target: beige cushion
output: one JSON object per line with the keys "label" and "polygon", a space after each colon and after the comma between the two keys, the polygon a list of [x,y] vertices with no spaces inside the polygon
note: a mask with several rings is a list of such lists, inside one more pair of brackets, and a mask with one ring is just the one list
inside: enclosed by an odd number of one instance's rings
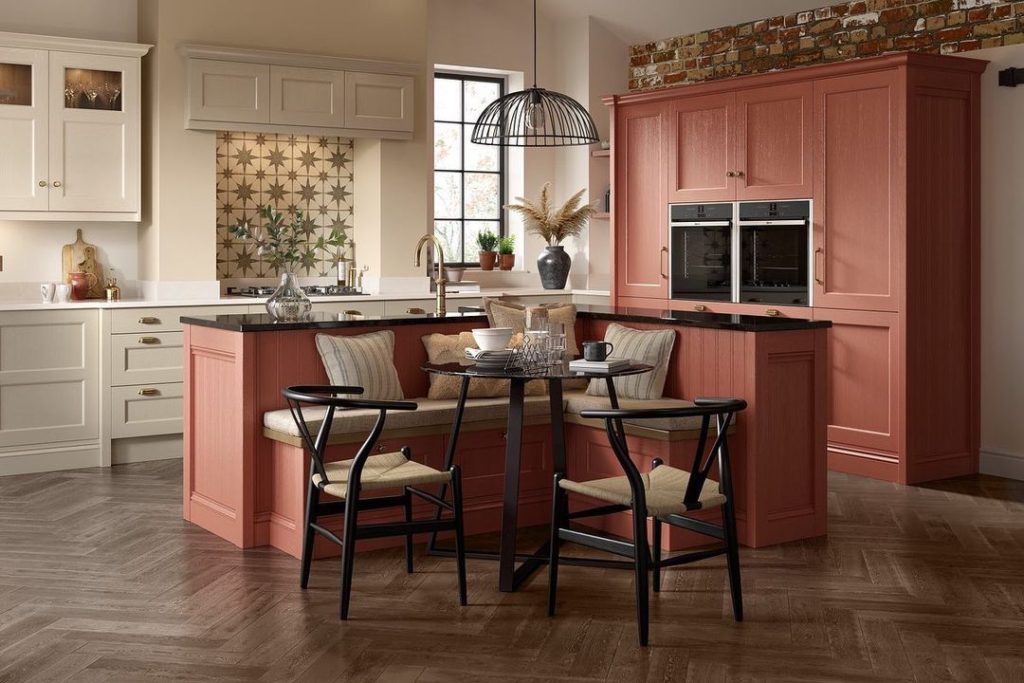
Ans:
{"label": "beige cushion", "polygon": [[[682,503],[690,477],[689,472],[666,465],[661,465],[650,472],[642,474],[647,505],[647,514],[651,516],[662,516],[670,514],[682,514],[686,512],[686,506]],[[632,505],[632,493],[626,477],[621,476],[583,482],[561,480],[559,484],[561,488],[613,504]],[[699,499],[702,509],[720,506],[726,502],[726,497],[718,492],[718,483],[706,478]]]}
{"label": "beige cushion", "polygon": [[[619,359],[626,359],[655,366],[651,372],[617,378],[613,380],[619,398],[641,399],[650,400],[662,398],[669,362],[676,335],[675,330],[638,330],[613,323],[608,326],[604,339],[615,347],[608,358]],[[595,379],[590,381],[587,393],[594,396],[607,396],[606,379]]]}
{"label": "beige cushion", "polygon": [[[465,348],[478,348],[471,331],[466,331],[459,334],[450,335],[438,334],[425,335],[421,339],[424,345],[429,363],[444,363],[457,362],[465,359]],[[455,376],[428,372],[430,384],[428,399],[458,399],[462,378]],[[486,397],[509,396],[509,380],[475,377],[469,383],[469,396],[474,398]],[[526,382],[525,395],[542,395],[546,393],[546,381]],[[515,334],[510,342],[511,346],[522,342],[522,334]]]}
{"label": "beige cushion", "polygon": [[[511,327],[514,332],[521,333],[525,331],[527,306],[522,304],[484,297],[483,304],[491,327]],[[575,331],[575,325],[577,312],[575,305],[567,303],[543,304],[542,306],[547,310],[550,323],[562,323],[565,327],[567,352],[572,355],[579,355]]]}
{"label": "beige cushion", "polygon": [[[702,417],[673,417],[648,419],[624,420],[624,423],[665,431],[677,431],[700,430]],[[566,413],[570,415],[579,415],[583,410],[594,409],[611,409],[610,400],[607,396],[593,396],[583,392],[567,392],[564,396],[566,403]],[[619,404],[620,409],[647,409],[693,407],[694,403],[682,399],[663,398],[654,400],[620,399]],[[591,419],[583,421],[596,427],[603,427],[604,420]],[[714,430],[713,422],[710,431]]]}
{"label": "beige cushion", "polygon": [[[368,457],[360,474],[360,488],[367,491],[447,482],[452,478],[449,472],[436,470],[423,464],[408,459],[400,452],[393,452]],[[322,490],[329,495],[339,498],[345,499],[349,474],[353,459],[324,464],[328,482]],[[318,486],[323,479],[318,473],[313,475],[313,483]]]}
{"label": "beige cushion", "polygon": [[[388,411],[385,428],[390,430],[445,425],[449,425],[453,422],[457,399],[432,400],[428,399],[416,399],[420,409],[413,411]],[[369,434],[380,412],[376,410],[358,409],[335,412],[331,434]],[[467,400],[466,409],[463,419],[463,423],[507,419],[508,398],[482,398]],[[264,412],[264,426],[269,430],[298,438],[300,434],[289,409]],[[524,416],[550,415],[548,397],[527,397],[524,402]],[[315,434],[319,429],[326,411],[324,407],[308,406],[302,410],[311,431]]]}
{"label": "beige cushion", "polygon": [[394,364],[394,353],[395,337],[391,329],[366,334],[351,336],[316,335],[315,342],[330,381],[332,385],[363,387],[364,393],[359,397],[369,400],[403,400],[404,396],[397,370]]}

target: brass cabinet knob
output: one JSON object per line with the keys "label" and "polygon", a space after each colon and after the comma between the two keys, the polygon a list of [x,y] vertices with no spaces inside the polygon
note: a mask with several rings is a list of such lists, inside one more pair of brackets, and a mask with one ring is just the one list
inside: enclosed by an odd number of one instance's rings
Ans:
{"label": "brass cabinet knob", "polygon": [[145,336],[147,337],[140,337],[137,343],[148,345],[160,344],[160,339],[155,337],[151,337]]}
{"label": "brass cabinet knob", "polygon": [[708,306],[701,304],[697,304],[693,307],[695,311],[700,312],[704,312],[708,310]]}
{"label": "brass cabinet knob", "polygon": [[62,186],[62,185],[61,181],[54,181],[53,183],[53,187],[58,188]]}
{"label": "brass cabinet knob", "polygon": [[735,177],[736,177],[736,173],[733,171],[727,171],[726,176],[730,178]]}
{"label": "brass cabinet knob", "polygon": [[159,318],[146,316],[139,319],[138,322],[139,324],[152,325],[158,324],[161,322]]}
{"label": "brass cabinet knob", "polygon": [[776,309],[770,308],[765,310],[765,316],[776,317],[780,315],[780,312]]}
{"label": "brass cabinet knob", "polygon": [[46,180],[41,180],[39,181],[38,182],[38,186],[42,188],[46,188],[48,184]]}
{"label": "brass cabinet knob", "polygon": [[735,173],[735,177],[741,178],[745,177],[745,173],[742,171],[736,171]]}
{"label": "brass cabinet knob", "polygon": [[155,388],[143,388],[138,391],[140,396],[148,397],[157,396],[160,394],[159,390]]}

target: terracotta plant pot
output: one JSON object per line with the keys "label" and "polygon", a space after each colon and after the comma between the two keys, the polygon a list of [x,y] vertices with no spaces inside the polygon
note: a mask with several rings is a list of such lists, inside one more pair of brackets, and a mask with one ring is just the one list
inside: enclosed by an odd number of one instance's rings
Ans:
{"label": "terracotta plant pot", "polygon": [[498,256],[497,252],[491,251],[481,251],[479,254],[479,260],[481,269],[487,271],[493,270]]}
{"label": "terracotta plant pot", "polygon": [[505,271],[509,271],[513,269],[515,261],[515,254],[500,254],[500,269]]}

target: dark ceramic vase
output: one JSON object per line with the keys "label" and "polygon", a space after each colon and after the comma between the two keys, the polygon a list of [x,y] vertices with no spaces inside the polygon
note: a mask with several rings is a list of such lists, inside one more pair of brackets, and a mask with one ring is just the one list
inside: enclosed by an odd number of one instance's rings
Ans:
{"label": "dark ceramic vase", "polygon": [[539,256],[537,262],[543,288],[548,289],[564,289],[571,268],[571,258],[565,251],[563,245],[549,246]]}

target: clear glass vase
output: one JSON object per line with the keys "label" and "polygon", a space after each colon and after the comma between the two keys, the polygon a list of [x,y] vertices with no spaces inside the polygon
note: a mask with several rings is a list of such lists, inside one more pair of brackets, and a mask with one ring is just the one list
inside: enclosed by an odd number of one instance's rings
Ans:
{"label": "clear glass vase", "polygon": [[269,315],[278,321],[295,321],[305,319],[311,311],[312,305],[310,300],[299,286],[296,273],[286,272],[281,275],[279,286],[269,298],[265,305]]}

